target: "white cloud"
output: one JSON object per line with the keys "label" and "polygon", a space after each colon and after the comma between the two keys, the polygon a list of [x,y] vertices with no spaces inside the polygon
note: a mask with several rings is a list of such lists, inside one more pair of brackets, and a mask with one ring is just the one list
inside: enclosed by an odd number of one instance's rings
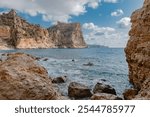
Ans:
{"label": "white cloud", "polygon": [[126,43],[129,37],[128,36],[128,30],[122,30],[124,31],[113,29],[115,28],[107,27],[102,27],[98,26],[93,23],[86,23],[81,27],[83,27],[83,31],[85,40],[88,44],[94,44],[107,46],[112,47],[125,47],[126,45]]}
{"label": "white cloud", "polygon": [[132,20],[128,17],[125,17],[123,18],[118,21],[117,20],[117,24],[118,24],[120,28],[127,28],[131,26],[130,20]]}
{"label": "white cloud", "polygon": [[72,15],[77,16],[86,12],[86,8],[87,6],[92,8],[96,8],[98,7],[101,0],[10,0],[0,0],[0,7],[3,8],[12,8],[18,10],[20,12],[24,12],[30,14],[32,16],[36,16],[37,14],[41,14],[44,20],[49,21],[55,22],[59,20],[60,21],[62,21],[67,22],[71,17]]}
{"label": "white cloud", "polygon": [[123,15],[124,13],[122,9],[117,9],[117,10],[111,13],[111,16],[117,16],[115,17]]}
{"label": "white cloud", "polygon": [[95,33],[100,32],[104,33],[105,31],[105,33],[108,32],[106,33],[113,32],[116,30],[114,28],[108,27],[100,27],[96,25],[93,23],[84,23],[82,27],[83,27],[83,29],[87,30],[91,30],[97,32]]}
{"label": "white cloud", "polygon": [[118,0],[104,0],[104,2],[111,3],[117,3]]}

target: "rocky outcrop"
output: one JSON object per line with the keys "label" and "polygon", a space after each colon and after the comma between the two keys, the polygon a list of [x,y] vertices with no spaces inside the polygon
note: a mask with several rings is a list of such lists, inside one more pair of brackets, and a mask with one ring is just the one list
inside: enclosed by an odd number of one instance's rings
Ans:
{"label": "rocky outcrop", "polygon": [[61,99],[61,96],[53,89],[51,81],[48,76],[48,74],[45,68],[41,67],[35,60],[35,58],[29,55],[24,54],[20,53],[17,53],[13,54],[8,54],[7,57],[0,62],[0,99],[18,100],[19,99],[23,100],[32,99],[40,100],[43,99]]}
{"label": "rocky outcrop", "polygon": [[129,33],[130,37],[126,48],[125,49],[127,60],[129,68],[129,78],[131,82],[134,86],[134,88],[138,90],[138,94],[132,99],[150,99],[150,2],[149,0],[145,0],[143,7],[134,12],[133,13],[131,17],[132,27]]}
{"label": "rocky outcrop", "polygon": [[62,23],[58,22],[58,24],[50,28],[46,29],[43,28],[38,25],[34,25],[29,23],[25,20],[18,16],[16,12],[13,10],[12,10],[8,13],[4,13],[1,15],[0,16],[0,49],[11,48],[82,48],[86,47],[86,44],[83,38],[81,30],[81,27],[79,23],[72,23],[68,24],[66,23]]}

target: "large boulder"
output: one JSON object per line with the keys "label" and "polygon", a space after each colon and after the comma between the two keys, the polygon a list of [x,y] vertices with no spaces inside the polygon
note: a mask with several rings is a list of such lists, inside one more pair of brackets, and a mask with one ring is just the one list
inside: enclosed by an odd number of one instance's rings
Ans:
{"label": "large boulder", "polygon": [[92,95],[90,89],[89,90],[88,86],[86,86],[83,84],[75,82],[71,82],[69,85],[68,89],[68,93],[69,97],[72,97],[76,99],[83,98],[91,97]]}
{"label": "large boulder", "polygon": [[150,0],[145,0],[144,4],[142,8],[137,10],[134,12],[133,13],[131,17],[132,26],[130,32],[129,31],[130,38],[127,45],[125,49],[126,56],[129,68],[129,79],[132,84],[133,82],[134,87],[139,91],[137,95],[134,99],[136,99],[136,97],[143,99],[150,99],[150,92],[149,94],[150,87],[149,83],[150,79],[150,29],[150,14]]}
{"label": "large boulder", "polygon": [[93,93],[107,93],[116,95],[116,92],[114,88],[113,88],[109,85],[102,82],[98,82],[95,86],[93,90]]}
{"label": "large boulder", "polygon": [[8,54],[6,58],[6,60],[4,60],[1,62],[0,63],[0,99],[17,100],[30,100],[34,99],[39,100],[43,100],[48,99],[46,100],[57,99],[61,99],[61,98],[57,92],[53,89],[51,81],[48,76],[48,74],[45,68],[41,67],[35,60],[35,58],[30,55],[20,53],[16,53],[14,54]]}

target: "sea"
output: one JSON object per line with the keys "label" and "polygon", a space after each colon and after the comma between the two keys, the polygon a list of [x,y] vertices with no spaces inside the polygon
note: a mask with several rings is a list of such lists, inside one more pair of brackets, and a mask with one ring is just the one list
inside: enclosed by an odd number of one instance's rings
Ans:
{"label": "sea", "polygon": [[89,46],[88,48],[78,49],[25,49],[5,50],[0,50],[0,53],[4,53],[21,52],[33,55],[34,56],[42,58],[37,62],[41,65],[46,68],[50,76],[53,78],[61,76],[67,76],[67,81],[66,83],[58,84],[58,89],[62,94],[62,95],[66,96],[68,91],[68,86],[70,82],[78,82],[86,85],[91,88],[91,91],[97,82],[105,82],[106,84],[110,84],[116,91],[119,96],[121,96],[125,89],[127,89],[132,86],[131,85],[128,80],[128,68],[125,56],[124,49],[122,48],[111,48],[100,46]]}

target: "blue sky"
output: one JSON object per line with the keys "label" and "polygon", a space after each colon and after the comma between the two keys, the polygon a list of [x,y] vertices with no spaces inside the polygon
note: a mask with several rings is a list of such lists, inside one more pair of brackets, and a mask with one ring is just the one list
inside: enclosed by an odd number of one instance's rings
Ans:
{"label": "blue sky", "polygon": [[103,45],[111,47],[125,47],[126,43],[129,38],[128,36],[128,32],[130,29],[131,24],[130,23],[130,17],[132,12],[137,9],[141,7],[142,7],[143,1],[144,0],[0,0],[0,12],[6,12],[10,9],[16,9],[19,15],[23,17],[28,21],[32,23],[39,24],[44,27],[48,27],[54,24],[58,21],[67,22],[80,22],[81,24],[84,36],[85,39],[88,44],[96,44]]}

